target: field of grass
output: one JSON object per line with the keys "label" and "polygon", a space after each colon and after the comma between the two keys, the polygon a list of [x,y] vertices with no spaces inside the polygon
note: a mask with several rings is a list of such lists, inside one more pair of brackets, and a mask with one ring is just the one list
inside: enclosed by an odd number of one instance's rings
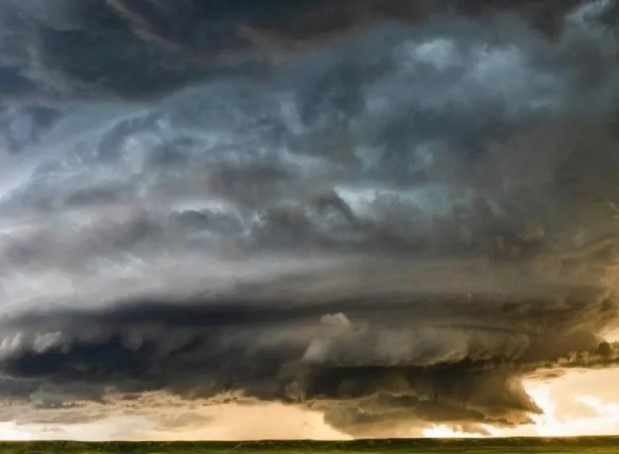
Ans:
{"label": "field of grass", "polygon": [[602,454],[619,453],[619,437],[583,437],[581,438],[527,438],[454,440],[450,439],[378,440],[363,440],[348,442],[276,441],[248,442],[173,442],[169,443],[149,442],[128,443],[122,442],[87,443],[66,441],[54,442],[46,442],[0,443],[0,454],[111,454],[122,453],[145,454],[268,454],[333,453],[351,454],[374,453],[457,453],[482,454],[553,453]]}

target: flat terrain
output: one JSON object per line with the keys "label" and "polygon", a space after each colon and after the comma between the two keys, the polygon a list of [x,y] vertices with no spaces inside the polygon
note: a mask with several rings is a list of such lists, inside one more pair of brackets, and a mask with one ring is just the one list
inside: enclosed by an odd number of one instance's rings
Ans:
{"label": "flat terrain", "polygon": [[86,443],[65,441],[51,442],[0,443],[0,454],[110,454],[123,453],[146,454],[206,454],[213,453],[248,454],[320,453],[324,452],[349,454],[362,453],[482,453],[505,454],[528,453],[579,453],[596,454],[619,453],[619,437],[586,437],[582,438],[524,438],[451,440],[445,439],[380,440],[362,440],[350,442],[274,441],[250,442],[176,442],[170,443],[148,442],[128,443],[122,442]]}

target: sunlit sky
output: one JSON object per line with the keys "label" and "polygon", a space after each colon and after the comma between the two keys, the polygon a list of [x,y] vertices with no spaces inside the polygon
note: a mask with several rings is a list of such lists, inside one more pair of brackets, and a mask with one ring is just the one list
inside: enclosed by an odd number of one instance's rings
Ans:
{"label": "sunlit sky", "polygon": [[[213,440],[302,439],[347,440],[353,437],[328,426],[320,413],[275,403],[246,405],[179,402],[171,402],[166,398],[158,396],[165,404],[165,409],[151,410],[119,409],[108,417],[89,424],[73,423],[17,424],[10,422],[0,424],[0,437],[5,440],[72,439],[90,441],[115,439],[138,440],[184,440],[209,439]],[[616,384],[619,379],[619,369],[601,370],[572,370],[558,378],[525,380],[525,388],[542,410],[544,414],[536,415],[533,423],[511,428],[498,428],[491,425],[483,426],[488,433],[468,432],[460,427],[448,424],[417,424],[396,434],[401,437],[463,437],[552,436],[611,435],[619,432],[619,391]]]}
{"label": "sunlit sky", "polygon": [[[577,370],[568,372],[559,378],[542,380],[538,379],[530,379],[525,382],[525,389],[542,410],[543,414],[535,415],[533,423],[510,429],[498,429],[487,425],[490,436],[502,437],[513,436],[531,436],[564,437],[590,435],[613,435],[619,433],[619,391],[616,385],[619,375],[619,369],[608,370]],[[439,424],[423,430],[424,437],[477,437],[481,434],[463,432],[446,425]]]}

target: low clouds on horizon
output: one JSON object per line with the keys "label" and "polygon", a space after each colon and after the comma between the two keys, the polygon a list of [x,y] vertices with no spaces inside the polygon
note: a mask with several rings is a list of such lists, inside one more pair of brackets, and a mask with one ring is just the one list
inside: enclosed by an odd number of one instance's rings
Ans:
{"label": "low clouds on horizon", "polygon": [[32,0],[5,2],[0,6],[0,357],[0,397],[29,409],[27,422],[48,421],[48,411],[72,409],[75,402],[127,400],[162,391],[201,402],[226,396],[238,402],[282,402],[320,412],[332,428],[353,436],[389,436],[408,426],[444,423],[482,434],[487,426],[511,427],[529,422],[541,410],[522,388],[523,376],[559,374],[567,369],[612,367],[619,361],[619,345],[604,341],[604,333],[619,327],[617,284],[619,202],[618,11],[617,1],[453,1],[211,2]]}

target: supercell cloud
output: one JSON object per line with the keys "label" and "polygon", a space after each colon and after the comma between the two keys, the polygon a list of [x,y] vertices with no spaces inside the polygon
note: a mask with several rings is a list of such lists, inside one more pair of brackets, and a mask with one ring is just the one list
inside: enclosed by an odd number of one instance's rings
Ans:
{"label": "supercell cloud", "polygon": [[[612,0],[572,1],[318,1],[236,2],[92,0],[8,1],[0,8],[0,397],[20,409],[20,421],[46,423],[53,409],[60,423],[73,424],[77,405],[112,407],[131,400],[147,407],[154,392],[206,405],[218,401],[282,403],[319,412],[329,426],[352,436],[387,436],[412,425],[449,424],[482,434],[487,426],[511,427],[530,422],[542,410],[523,389],[523,377],[558,375],[570,368],[608,368],[619,362],[619,345],[604,341],[604,333],[619,326],[618,276],[619,242],[619,67],[618,4]],[[0,413],[5,422],[17,421],[17,410]]]}

